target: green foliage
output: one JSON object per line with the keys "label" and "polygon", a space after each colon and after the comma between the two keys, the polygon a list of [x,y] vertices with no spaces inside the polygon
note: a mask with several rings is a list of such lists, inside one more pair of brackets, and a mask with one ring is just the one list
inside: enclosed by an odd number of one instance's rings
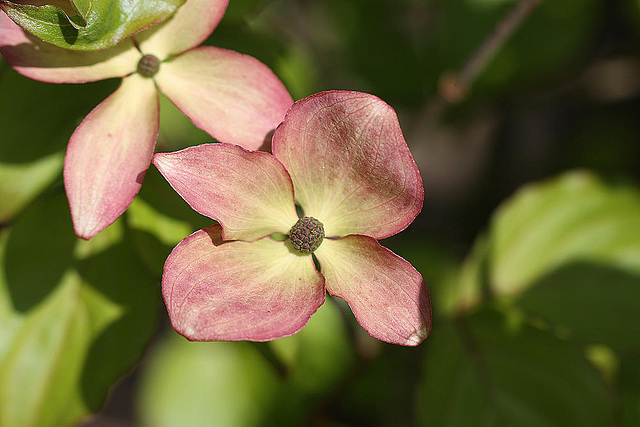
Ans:
{"label": "green foliage", "polygon": [[43,190],[60,176],[66,144],[74,128],[99,100],[108,95],[114,88],[113,82],[101,82],[89,85],[53,85],[33,81],[20,76],[10,68],[0,69],[0,127],[0,200],[0,223],[7,223]]}
{"label": "green foliage", "polygon": [[538,185],[523,189],[497,212],[490,231],[491,248],[490,258],[491,290],[498,295],[514,295],[525,291],[546,273],[567,264],[582,261],[611,266],[632,273],[640,273],[640,194],[633,188],[607,186],[588,173],[578,172]]}
{"label": "green foliage", "polygon": [[619,375],[619,384],[621,391],[620,397],[622,409],[622,419],[623,425],[636,427],[640,425],[640,354],[626,357],[621,360]]}
{"label": "green foliage", "polygon": [[128,210],[126,216],[127,222],[131,230],[132,242],[134,249],[153,275],[160,279],[164,262],[175,245],[188,235],[197,230],[211,225],[213,221],[196,213],[172,189],[155,168],[151,168],[147,174],[143,188]]}
{"label": "green foliage", "polygon": [[328,300],[311,319],[308,325],[298,334],[268,343],[191,343],[173,334],[168,335],[159,346],[144,375],[140,391],[140,417],[144,424],[161,427],[187,425],[256,426],[266,425],[291,426],[304,424],[304,420],[318,408],[327,394],[335,391],[354,364],[337,306]]}
{"label": "green foliage", "polygon": [[2,0],[0,5],[7,15],[30,33],[44,41],[66,49],[81,50],[93,50],[104,49],[115,45],[135,33],[149,26],[167,19],[186,0],[146,0],[142,2],[132,2],[124,0],[72,0],[68,6],[61,7],[51,4],[37,6]]}
{"label": "green foliage", "polygon": [[[303,28],[296,28],[293,16],[287,20],[281,17],[278,22],[290,33],[289,55],[304,56],[305,62],[300,61],[298,79],[309,78],[304,69],[313,68],[312,73],[324,78],[313,83],[312,92],[342,86],[375,93],[393,105],[417,107],[423,103],[426,97],[436,93],[439,79],[444,71],[458,71],[484,38],[493,31],[497,24],[518,2],[514,0],[435,0],[431,1],[391,0],[329,0],[310,3]],[[524,23],[479,78],[472,91],[479,96],[473,101],[484,101],[548,82],[571,70],[579,64],[597,26],[600,9],[597,0],[567,0],[560,3],[543,2]],[[301,47],[299,32],[312,41]],[[295,66],[293,57],[286,66]]]}
{"label": "green foliage", "polygon": [[[615,406],[611,403],[604,385],[605,379],[619,383],[624,417],[632,425],[637,425],[638,401],[637,356],[640,352],[640,310],[640,192],[630,186],[605,184],[587,172],[574,172],[546,182],[525,187],[502,205],[494,215],[486,235],[480,237],[448,294],[447,312],[454,318],[435,330],[428,342],[421,393],[421,420],[424,425],[605,425],[611,425]],[[504,315],[487,313],[487,306],[498,306]],[[593,347],[587,352],[586,344],[604,344],[603,353]],[[591,363],[595,363],[603,372],[600,376]],[[619,369],[616,359],[622,357]]]}
{"label": "green foliage", "polygon": [[65,199],[58,190],[44,196],[34,204],[10,227],[1,231],[0,244],[0,425],[5,426],[53,426],[68,425],[99,409],[111,384],[137,361],[156,326],[158,289],[132,255],[121,223],[115,224],[91,242],[80,241],[74,236]]}
{"label": "green foliage", "polygon": [[273,402],[279,388],[277,375],[250,343],[191,343],[172,333],[159,347],[154,358],[150,362],[149,368],[154,374],[144,379],[142,386],[142,396],[140,404],[141,418],[146,425],[161,427],[168,426],[195,425],[256,426],[264,418]]}
{"label": "green foliage", "polygon": [[458,295],[458,309],[468,309],[480,302],[483,291],[500,300],[558,327],[567,328],[577,338],[585,342],[607,344],[620,351],[640,350],[640,312],[637,308],[640,294],[640,195],[635,188],[606,185],[588,173],[578,172],[569,174],[554,180],[523,189],[499,209],[492,222],[486,240],[481,240],[477,250],[467,263],[457,287],[451,292]]}
{"label": "green foliage", "polygon": [[557,338],[553,334],[524,325],[510,327],[497,313],[483,312],[464,319],[440,324],[427,343],[427,356],[424,360],[422,385],[420,389],[419,406],[420,425],[455,426],[475,425],[480,426],[508,425],[527,426],[597,426],[612,425],[612,404],[602,379],[575,344]]}

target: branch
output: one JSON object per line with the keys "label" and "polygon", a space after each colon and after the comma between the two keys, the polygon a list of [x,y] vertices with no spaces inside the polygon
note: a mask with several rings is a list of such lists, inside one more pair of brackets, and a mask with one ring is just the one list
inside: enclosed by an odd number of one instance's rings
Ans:
{"label": "branch", "polygon": [[439,93],[442,99],[450,103],[456,103],[464,100],[467,96],[470,88],[474,81],[509,38],[517,28],[542,0],[521,0],[511,12],[511,13],[500,21],[491,35],[484,40],[484,41],[469,58],[465,66],[457,73],[446,73],[442,75],[439,84]]}

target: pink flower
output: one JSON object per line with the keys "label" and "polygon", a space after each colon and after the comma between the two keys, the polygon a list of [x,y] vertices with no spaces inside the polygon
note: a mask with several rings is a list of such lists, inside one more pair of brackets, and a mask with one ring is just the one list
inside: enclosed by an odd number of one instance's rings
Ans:
{"label": "pink flower", "polygon": [[[395,113],[392,108],[375,96],[355,92],[333,91],[318,94],[295,103],[273,135],[273,155],[222,143],[196,146],[172,153],[155,154],[153,162],[176,191],[198,212],[220,222],[187,237],[176,246],[165,263],[162,282],[163,294],[173,327],[190,340],[245,340],[264,341],[291,335],[300,330],[324,301],[326,291],[347,301],[360,324],[375,338],[400,345],[418,345],[431,330],[431,310],[427,288],[421,275],[406,261],[379,244],[376,240],[394,235],[408,226],[422,209],[423,187],[419,172],[404,139]],[[300,220],[296,212],[296,203],[306,216]],[[317,259],[320,271],[314,266],[313,256]]]}
{"label": "pink flower", "polygon": [[33,79],[54,83],[79,83],[117,77],[123,77],[121,86],[89,114],[71,136],[65,157],[64,180],[76,234],[87,239],[97,234],[118,218],[131,203],[138,192],[152,157],[159,127],[159,90],[163,93],[199,127],[218,140],[239,145],[249,149],[259,149],[269,133],[279,124],[292,101],[284,86],[266,66],[254,58],[224,49],[208,46],[193,48],[204,41],[218,24],[224,13],[229,0],[188,0],[168,21],[138,33],[117,46],[105,50],[85,52],[66,50],[42,42],[25,32],[4,14],[0,12],[0,53],[18,72]]}

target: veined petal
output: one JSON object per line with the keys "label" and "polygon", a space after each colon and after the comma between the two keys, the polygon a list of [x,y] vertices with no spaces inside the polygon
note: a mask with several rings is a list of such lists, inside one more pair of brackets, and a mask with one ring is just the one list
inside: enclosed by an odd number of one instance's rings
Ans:
{"label": "veined petal", "polygon": [[53,83],[80,83],[124,76],[134,71],[141,56],[129,38],[120,44],[108,49],[97,51],[74,51],[60,48],[50,44],[43,42],[26,32],[16,24],[4,13],[0,13],[0,53],[13,68],[20,73],[32,79]]}
{"label": "veined petal", "polygon": [[421,275],[408,262],[382,246],[374,239],[364,236],[352,235],[338,240],[324,240],[322,244],[315,252],[320,264],[321,271],[325,278],[327,290],[330,294],[344,299],[350,306],[358,322],[369,334],[378,339],[395,344],[414,346],[425,340],[431,329],[431,307],[427,288]]}
{"label": "veined petal", "polygon": [[144,31],[135,36],[143,53],[152,54],[163,60],[199,45],[211,34],[221,20],[228,5],[228,0],[187,0],[176,12],[172,17],[165,22]]}
{"label": "veined petal", "polygon": [[284,123],[274,132],[272,149],[274,154],[284,165],[293,180],[296,200],[302,206],[305,214],[323,221],[327,236],[344,236],[350,234],[361,234],[376,238],[384,238],[395,234],[407,227],[421,210],[424,195],[421,176],[403,137],[394,109],[374,95],[343,91],[331,91],[317,94],[296,102],[287,114]]}
{"label": "veined petal", "polygon": [[288,233],[291,227],[297,222],[291,181],[283,166],[269,153],[248,151],[238,146],[221,143],[193,146],[177,152],[156,154],[153,161],[158,169],[171,185],[194,210],[222,223],[224,240],[255,240],[275,232]]}
{"label": "veined petal", "polygon": [[311,257],[294,253],[285,243],[266,238],[253,242],[223,241],[219,224],[200,230],[186,238],[175,247],[165,263],[162,284],[162,291],[172,324],[175,330],[189,339],[201,341],[224,340],[234,341],[239,340],[265,341],[291,335],[300,330],[324,301],[325,295],[323,278],[315,269]]}
{"label": "veined petal", "polygon": [[64,168],[64,180],[76,234],[80,237],[89,239],[105,228],[118,218],[131,203],[138,192],[152,156],[159,129],[159,105],[158,94],[152,80],[135,74],[125,78],[119,88],[88,115],[73,133],[70,139],[66,154]]}
{"label": "veined petal", "polygon": [[156,81],[161,91],[184,113],[189,116],[195,125],[204,130],[219,141],[240,145],[248,149],[258,149],[283,118],[292,101],[285,87],[267,66],[252,57],[228,50],[208,46],[198,48],[185,53],[161,65]]}

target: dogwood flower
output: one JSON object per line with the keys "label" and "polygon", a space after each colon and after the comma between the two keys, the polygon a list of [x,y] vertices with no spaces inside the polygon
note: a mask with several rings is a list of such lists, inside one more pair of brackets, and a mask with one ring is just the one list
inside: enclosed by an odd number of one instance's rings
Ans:
{"label": "dogwood flower", "polygon": [[282,83],[266,66],[254,58],[232,51],[209,46],[196,47],[210,35],[223,16],[229,0],[187,0],[170,19],[137,34],[114,47],[99,51],[72,51],[49,45],[25,32],[4,14],[0,12],[0,52],[13,68],[27,77],[51,83],[80,83],[122,76],[122,83],[116,91],[89,113],[71,136],[67,149],[64,167],[64,181],[76,234],[86,239],[91,238],[118,218],[131,203],[138,192],[152,157],[159,129],[159,91],[164,94],[199,127],[218,140],[240,145],[249,149],[258,149],[282,118],[293,101]]}
{"label": "dogwood flower", "polygon": [[[391,236],[406,228],[422,209],[423,187],[419,171],[405,142],[395,113],[391,107],[375,96],[356,92],[331,91],[314,95],[293,105],[273,135],[272,154],[248,150],[229,144],[206,144],[171,153],[156,154],[153,162],[170,184],[193,209],[219,223],[189,235],[173,249],[164,266],[162,292],[174,330],[191,340],[245,340],[264,341],[291,335],[300,330],[324,301],[326,291],[345,300],[364,329],[375,338],[392,343],[412,346],[420,343],[431,330],[431,310],[427,288],[421,275],[405,260],[379,244],[377,240]],[[303,212],[301,219],[296,212],[296,203]]]}

